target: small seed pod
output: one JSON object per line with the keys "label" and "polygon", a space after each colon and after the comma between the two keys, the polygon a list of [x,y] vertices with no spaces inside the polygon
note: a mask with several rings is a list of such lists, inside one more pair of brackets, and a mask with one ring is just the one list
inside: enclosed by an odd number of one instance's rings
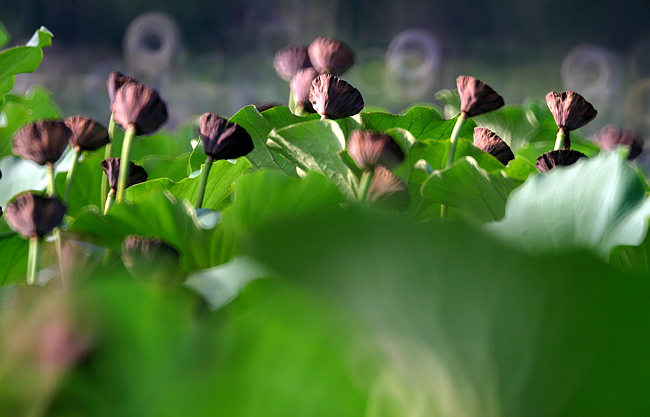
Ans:
{"label": "small seed pod", "polygon": [[8,223],[12,229],[26,239],[34,237],[41,238],[48,234],[61,223],[66,212],[66,207],[57,197],[47,197],[29,192],[17,196],[13,201],[7,205],[5,215]]}
{"label": "small seed pod", "polygon": [[180,253],[174,248],[160,239],[156,238],[131,235],[124,240],[122,247],[122,258],[125,265],[128,270],[134,278],[145,281],[150,280],[160,281],[168,283],[179,283],[183,281],[184,274],[179,266]]}
{"label": "small seed pod", "polygon": [[472,117],[498,109],[504,105],[504,99],[486,84],[474,77],[462,75],[458,77],[456,81],[461,103],[461,112],[465,113],[468,117]]}
{"label": "small seed pod", "polygon": [[567,91],[562,93],[550,92],[546,95],[546,101],[558,127],[568,132],[579,128],[585,125],[596,117],[597,112],[592,105],[577,93],[571,91]]}
{"label": "small seed pod", "polygon": [[283,48],[275,54],[273,65],[278,76],[285,81],[290,81],[294,75],[298,70],[311,67],[311,63],[307,47],[303,45],[294,45]]}
{"label": "small seed pod", "polygon": [[106,145],[110,142],[108,131],[103,125],[96,121],[82,116],[73,116],[65,119],[64,122],[72,132],[70,140],[70,145],[78,151],[94,151]]}
{"label": "small seed pod", "polygon": [[580,152],[568,149],[562,149],[560,150],[554,150],[543,154],[537,158],[536,167],[540,172],[547,172],[557,166],[568,166],[573,164],[581,158],[587,158],[587,156]]}
{"label": "small seed pod", "polygon": [[643,149],[643,142],[634,130],[626,129],[622,129],[614,125],[606,125],[595,135],[595,139],[599,142],[602,148],[611,151],[617,146],[621,145],[629,148],[629,152],[628,159],[631,160],[639,156]]}
{"label": "small seed pod", "polygon": [[309,99],[309,95],[313,81],[320,74],[313,68],[309,67],[297,71],[294,75],[290,82],[290,88],[293,93],[294,101],[306,111],[313,114],[315,111]]}
{"label": "small seed pod", "polygon": [[368,190],[367,201],[384,208],[402,211],[408,207],[410,200],[409,192],[403,181],[386,167],[379,164],[375,169]]}
{"label": "small seed pod", "polygon": [[110,101],[112,103],[115,101],[116,93],[119,88],[128,83],[139,83],[136,79],[131,76],[125,75],[117,71],[113,71],[115,72],[111,72],[107,81],[107,85]]}
{"label": "small seed pod", "polygon": [[166,104],[160,97],[157,91],[150,87],[137,83],[126,83],[116,91],[115,98],[111,105],[111,109],[114,115],[115,122],[119,124],[126,130],[130,125],[134,125],[136,130],[136,135],[145,135],[153,133],[161,127],[167,120],[168,116]]}
{"label": "small seed pod", "polygon": [[346,146],[349,155],[360,169],[368,171],[373,169],[380,164],[391,170],[398,165],[404,160],[405,156],[401,149],[391,136],[383,133],[357,129],[351,133]]}
{"label": "small seed pod", "polygon": [[364,101],[359,91],[351,85],[336,76],[328,74],[322,74],[313,80],[309,95],[309,99],[315,111],[324,118],[334,119],[338,119],[354,115],[360,112],[364,106]]}
{"label": "small seed pod", "polygon": [[[116,192],[118,181],[120,168],[121,158],[108,158],[101,162],[101,165],[107,175],[110,187],[112,192]],[[130,162],[129,174],[126,187],[129,187],[146,181],[148,176],[145,170],[140,166]]]}
{"label": "small seed pod", "polygon": [[56,121],[48,120],[29,124],[25,126],[16,133],[13,139],[13,145],[12,150],[14,154],[26,159],[30,160],[40,165],[44,165],[48,163],[52,164],[58,161],[66,148],[72,135],[71,130],[61,121]]}
{"label": "small seed pod", "polygon": [[230,122],[224,118],[212,113],[204,113],[200,122],[200,134],[205,153],[216,160],[233,159],[246,155],[254,149],[254,145],[252,139],[245,129],[236,123]]}
{"label": "small seed pod", "polygon": [[355,57],[353,52],[349,46],[339,40],[321,36],[314,40],[308,48],[309,57],[312,65],[320,74],[330,74],[340,76],[353,66],[355,61]]}
{"label": "small seed pod", "polygon": [[497,135],[489,129],[482,127],[476,127],[474,130],[473,141],[474,145],[485,152],[490,154],[500,161],[503,165],[507,165],[509,161],[514,159],[514,155],[510,147]]}

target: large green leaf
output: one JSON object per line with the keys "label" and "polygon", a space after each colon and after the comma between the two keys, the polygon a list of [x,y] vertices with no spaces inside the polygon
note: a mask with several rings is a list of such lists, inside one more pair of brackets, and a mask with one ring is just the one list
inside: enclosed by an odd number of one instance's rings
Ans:
{"label": "large green leaf", "polygon": [[611,255],[611,264],[627,272],[647,276],[645,277],[650,277],[650,233],[647,233],[645,238],[641,244],[637,246],[623,245],[625,246],[619,246],[613,249]]}
{"label": "large green leaf", "polygon": [[650,413],[650,364],[646,359],[650,333],[646,331],[650,292],[649,284],[614,271],[590,254],[577,252],[539,257],[524,254],[497,241],[477,229],[453,221],[414,223],[366,212],[351,211],[289,218],[256,230],[247,240],[247,253],[276,270],[276,274],[312,289],[343,309],[350,321],[363,320],[368,330],[358,334],[360,348],[350,360],[360,385],[370,392],[366,409],[383,416],[425,415],[466,416],[636,416]]}
{"label": "large green leaf", "polygon": [[[225,198],[229,196],[232,190],[233,184],[243,173],[251,167],[247,159],[242,157],[237,159],[234,164],[226,160],[217,161],[212,164],[205,190],[203,205],[204,208],[216,208]],[[188,200],[193,204],[196,199],[197,192],[200,180],[200,176],[192,178],[186,178],[178,182],[176,182],[168,178],[161,178],[149,181],[129,187],[126,191],[127,199],[136,203],[144,201],[154,194],[167,190],[174,196],[179,199],[184,199]]]}
{"label": "large green leaf", "polygon": [[148,175],[147,179],[150,180],[161,178],[167,178],[173,181],[179,181],[188,177],[187,167],[190,156],[189,151],[176,157],[170,156],[163,156],[155,155],[147,156],[137,161],[136,163],[144,168]]}
{"label": "large green leaf", "polygon": [[3,24],[0,21],[0,48],[4,47],[8,43],[11,38],[10,34],[7,31]]}
{"label": "large green leaf", "polygon": [[26,45],[11,48],[0,52],[0,105],[4,100],[4,95],[10,91],[14,84],[15,74],[33,72],[39,65],[43,57],[42,47],[51,46],[52,33],[44,27],[40,27]]}
{"label": "large green leaf", "polygon": [[27,270],[28,242],[17,234],[12,234],[4,236],[0,236],[0,252],[3,256],[0,256],[0,286],[7,285],[16,282],[24,282]]}
{"label": "large green leaf", "polygon": [[429,176],[422,186],[422,195],[433,202],[450,206],[458,209],[473,216],[481,222],[489,222],[501,219],[504,215],[506,202],[511,191],[518,186],[520,182],[507,176],[501,171],[491,174],[480,167],[473,157],[465,157],[448,168],[435,171]]}
{"label": "large green leaf", "polygon": [[[70,192],[67,203],[68,210],[67,215],[73,215],[87,205],[93,205],[101,209],[101,182],[103,170],[100,163],[104,160],[104,152],[101,150],[85,156],[78,164],[76,172],[71,185]],[[60,172],[56,178],[56,186],[60,196],[64,194],[67,172]]]}
{"label": "large green leaf", "polygon": [[277,106],[261,113],[261,114],[268,123],[272,129],[280,129],[287,126],[298,123],[311,120],[317,120],[321,117],[315,113],[305,117],[296,116],[287,106]]}
{"label": "large green leaf", "polygon": [[506,214],[502,222],[489,225],[489,229],[505,238],[512,244],[532,252],[561,252],[575,248],[588,248],[606,259],[613,247],[621,245],[639,245],[646,235],[647,219],[650,215],[650,200],[646,199],[644,186],[621,152],[603,153],[590,160],[580,160],[570,167],[555,168],[547,174],[532,177],[511,196],[506,207]]}
{"label": "large green leaf", "polygon": [[268,145],[304,171],[314,171],[322,173],[341,189],[344,194],[350,198],[354,197],[358,185],[357,180],[352,173],[341,159],[338,154],[345,146],[345,137],[340,127],[334,120],[315,120],[289,126],[283,129],[275,130],[270,133]]}

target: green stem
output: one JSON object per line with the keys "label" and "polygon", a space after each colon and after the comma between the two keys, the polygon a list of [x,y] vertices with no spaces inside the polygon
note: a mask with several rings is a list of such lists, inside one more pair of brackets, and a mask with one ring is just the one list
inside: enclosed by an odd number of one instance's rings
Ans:
{"label": "green stem", "polygon": [[441,218],[443,218],[447,217],[448,213],[448,207],[446,205],[442,204],[441,207]]}
{"label": "green stem", "polygon": [[[109,121],[108,130],[110,141],[106,146],[105,151],[105,159],[112,158],[112,146],[115,141],[115,134],[116,124],[112,113]],[[106,172],[102,172],[101,191],[102,206],[106,205],[105,204],[105,200],[108,192],[108,178]]]}
{"label": "green stem", "polygon": [[129,177],[130,163],[130,154],[132,143],[136,135],[135,134],[136,130],[135,125],[130,125],[126,131],[123,145],[120,163],[120,170],[118,180],[116,200],[119,203],[123,201],[128,178]]}
{"label": "green stem", "polygon": [[53,229],[53,233],[55,237],[55,245],[56,249],[60,275],[63,289],[65,287],[65,279],[63,270],[62,253],[62,241],[61,228],[57,227]]}
{"label": "green stem", "polygon": [[56,188],[55,183],[54,168],[52,163],[46,163],[45,168],[46,166],[46,172],[48,181],[47,190],[47,196],[52,197],[52,196],[56,196]]}
{"label": "green stem", "polygon": [[562,148],[566,135],[564,129],[559,129],[556,138],[555,147],[554,145],[554,150],[559,150]]}
{"label": "green stem", "polygon": [[203,201],[205,189],[206,187],[210,169],[213,161],[213,156],[207,155],[205,163],[202,171],[197,193],[197,196],[195,204],[195,208],[201,208]]}
{"label": "green stem", "polygon": [[35,283],[39,268],[41,248],[41,239],[36,236],[32,236],[29,240],[28,264],[27,271],[27,278],[26,280],[27,284],[31,285]]}
{"label": "green stem", "polygon": [[63,203],[67,203],[69,196],[73,179],[78,165],[79,159],[81,153],[81,149],[75,148],[73,152],[73,157],[72,162],[67,174],[64,194]]}
{"label": "green stem", "polygon": [[104,215],[106,215],[112,206],[115,200],[115,192],[116,191],[112,190],[108,193],[108,196],[107,196],[104,208]]}
{"label": "green stem", "polygon": [[460,136],[460,132],[464,124],[467,119],[467,115],[462,111],[458,117],[452,133],[450,142],[450,146],[445,167],[448,167],[452,165],[454,160],[455,152],[459,136]]}
{"label": "green stem", "polygon": [[374,173],[374,171],[370,170],[365,170],[362,174],[359,185],[358,200],[360,202],[365,202],[367,198],[368,193],[370,184]]}

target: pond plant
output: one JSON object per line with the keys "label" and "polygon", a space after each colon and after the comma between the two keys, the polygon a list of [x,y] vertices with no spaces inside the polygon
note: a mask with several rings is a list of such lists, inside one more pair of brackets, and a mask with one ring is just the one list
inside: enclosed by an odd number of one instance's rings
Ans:
{"label": "pond plant", "polygon": [[[42,27],[27,44],[0,51],[0,164],[0,415],[370,416],[438,415],[443,416],[634,416],[650,414],[650,363],[647,359],[650,284],[649,189],[646,172],[634,159],[643,149],[638,137],[624,129],[609,127],[589,141],[579,130],[598,114],[591,104],[576,92],[555,93],[509,105],[490,86],[470,76],[459,76],[455,89],[437,93],[447,119],[432,107],[414,106],[399,114],[367,110],[362,93],[342,78],[357,60],[350,46],[323,36],[308,46],[292,46],[279,51],[273,63],[278,76],[289,82],[289,106],[245,107],[229,118],[207,110],[172,131],[163,128],[168,106],[157,91],[118,71],[106,75],[111,117],[106,126],[82,116],[65,117],[47,90],[36,86],[24,94],[11,92],[16,74],[36,70],[53,36]],[[0,25],[0,40],[4,47],[10,38]]]}

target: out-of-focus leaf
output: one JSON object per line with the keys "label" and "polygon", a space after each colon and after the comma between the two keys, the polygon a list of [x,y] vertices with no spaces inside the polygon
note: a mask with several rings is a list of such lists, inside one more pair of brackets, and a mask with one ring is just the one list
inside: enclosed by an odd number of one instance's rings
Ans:
{"label": "out-of-focus leaf", "polygon": [[11,38],[10,34],[7,31],[3,24],[0,21],[0,48],[1,48],[7,45],[7,44]]}
{"label": "out-of-focus leaf", "polygon": [[[101,182],[103,170],[100,163],[104,160],[104,154],[102,149],[86,156],[83,160],[79,162],[77,168],[70,190],[70,194],[66,203],[67,207],[67,214],[72,216],[79,210],[88,205],[92,205],[102,209],[101,204]],[[67,172],[60,172],[56,178],[56,186],[60,196],[64,194]]]}
{"label": "out-of-focus leaf", "polygon": [[501,219],[504,215],[506,202],[511,191],[518,186],[521,182],[508,177],[501,171],[491,174],[479,167],[478,163],[471,157],[465,157],[448,168],[434,171],[422,185],[422,195],[436,203],[448,205],[471,215],[481,222],[489,222]]}
{"label": "out-of-focus leaf", "polygon": [[16,282],[20,282],[25,280],[27,270],[28,242],[17,234],[13,234],[0,236],[0,262],[0,286],[7,285]]}
{"label": "out-of-focus leaf", "polygon": [[315,120],[290,126],[279,130],[275,130],[270,133],[268,145],[304,171],[315,171],[323,174],[339,187],[344,194],[350,198],[355,196],[358,185],[356,178],[337,154],[345,147],[345,137],[340,127],[334,120]]}
{"label": "out-of-focus leaf", "polygon": [[532,177],[511,196],[506,207],[506,214],[502,222],[488,225],[490,230],[498,234],[512,244],[534,253],[545,252],[557,253],[576,248],[589,249],[607,259],[612,248],[621,245],[639,245],[646,235],[648,218],[650,214],[650,200],[646,199],[644,188],[635,171],[629,164],[622,153],[604,153],[589,160],[583,159],[568,167],[556,167],[548,173]]}
{"label": "out-of-focus leaf", "polygon": [[611,264],[629,273],[638,274],[650,277],[650,233],[647,233],[645,238],[641,244],[637,246],[632,246],[628,245],[615,247],[612,251],[610,260]]}
{"label": "out-of-focus leaf", "polygon": [[188,176],[187,169],[190,153],[188,152],[177,157],[165,156],[148,156],[143,158],[136,162],[136,163],[144,168],[148,175],[147,179],[152,180],[160,178],[167,178],[173,181],[180,181]]}

